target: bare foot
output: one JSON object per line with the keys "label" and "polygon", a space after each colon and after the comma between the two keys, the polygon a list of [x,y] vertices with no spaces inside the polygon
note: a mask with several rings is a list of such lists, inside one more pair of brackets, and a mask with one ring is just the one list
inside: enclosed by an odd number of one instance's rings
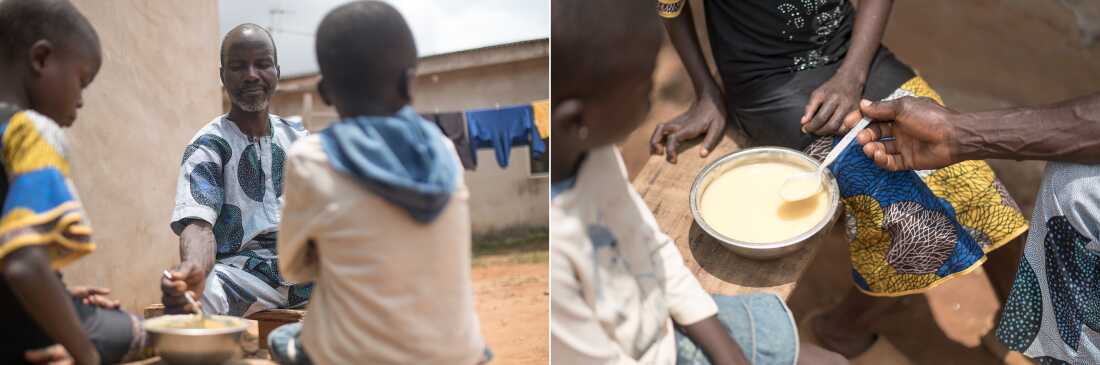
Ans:
{"label": "bare foot", "polygon": [[863,330],[852,330],[849,326],[837,325],[828,312],[819,316],[811,323],[811,327],[817,337],[825,348],[838,353],[848,358],[853,358],[867,351],[873,344],[876,338],[875,334],[869,331]]}

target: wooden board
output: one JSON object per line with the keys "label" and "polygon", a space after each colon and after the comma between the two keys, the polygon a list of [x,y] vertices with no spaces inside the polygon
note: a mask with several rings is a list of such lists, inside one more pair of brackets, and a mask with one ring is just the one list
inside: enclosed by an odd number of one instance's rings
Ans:
{"label": "wooden board", "polygon": [[304,318],[307,312],[305,310],[283,309],[266,309],[246,316],[246,318],[259,321],[266,321],[264,320],[272,321],[295,322],[300,321]]}
{"label": "wooden board", "polygon": [[258,321],[258,340],[260,349],[268,349],[268,337],[271,332],[282,325],[299,322],[303,320],[306,314],[305,310],[281,309],[269,309],[254,313],[245,318]]}
{"label": "wooden board", "polygon": [[689,195],[694,179],[707,163],[737,150],[737,145],[727,136],[707,158],[699,158],[699,145],[695,144],[681,151],[676,164],[670,164],[661,156],[651,156],[632,183],[653,213],[662,230],[675,241],[687,265],[691,269],[706,291],[716,294],[732,295],[764,291],[774,293],[786,300],[815,255],[820,242],[811,242],[801,250],[788,256],[770,261],[756,261],[740,257],[725,248],[695,224],[690,208]]}

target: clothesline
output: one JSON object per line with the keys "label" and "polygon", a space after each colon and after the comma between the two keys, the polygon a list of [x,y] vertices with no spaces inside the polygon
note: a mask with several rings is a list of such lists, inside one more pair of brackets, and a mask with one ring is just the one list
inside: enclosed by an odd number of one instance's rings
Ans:
{"label": "clothesline", "polygon": [[493,148],[499,167],[506,168],[509,164],[511,148],[515,145],[529,145],[533,159],[541,159],[546,150],[544,139],[549,139],[549,100],[540,100],[528,104],[524,104],[438,113],[421,113],[422,117],[438,126],[441,130],[454,144],[465,169],[470,170],[477,169],[477,148]]}

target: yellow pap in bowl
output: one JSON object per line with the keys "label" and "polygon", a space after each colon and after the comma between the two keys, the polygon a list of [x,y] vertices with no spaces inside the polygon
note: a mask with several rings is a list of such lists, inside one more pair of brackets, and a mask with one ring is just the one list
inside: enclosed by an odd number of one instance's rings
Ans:
{"label": "yellow pap in bowl", "polygon": [[788,177],[813,171],[805,167],[781,161],[761,161],[732,167],[713,179],[705,188],[698,203],[700,216],[711,228],[722,235],[741,242],[765,244],[779,242],[796,237],[812,229],[825,218],[829,209],[828,193],[823,189],[809,198],[791,202],[785,201],[780,194],[781,187]]}

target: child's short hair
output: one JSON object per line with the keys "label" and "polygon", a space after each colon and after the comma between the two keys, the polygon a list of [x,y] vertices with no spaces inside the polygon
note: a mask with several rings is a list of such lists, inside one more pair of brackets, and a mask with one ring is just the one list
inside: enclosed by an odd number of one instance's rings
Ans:
{"label": "child's short hair", "polygon": [[555,95],[579,93],[588,91],[597,92],[595,85],[605,85],[604,81],[620,81],[622,63],[631,61],[623,59],[637,54],[628,51],[640,41],[651,41],[662,37],[654,1],[630,0],[552,0],[551,50],[553,67],[551,79]]}
{"label": "child's short hair", "polygon": [[50,41],[57,47],[79,46],[86,47],[85,50],[98,52],[100,46],[97,33],[85,17],[68,0],[1,0],[0,5],[0,61],[10,61],[25,54],[36,41],[44,39]]}
{"label": "child's short hair", "polygon": [[402,74],[416,66],[417,58],[416,45],[411,31],[401,14],[392,6],[379,1],[355,1],[338,7],[326,15],[319,26],[316,35],[316,53],[320,71],[324,79],[325,87],[342,97],[360,98],[381,96],[397,88],[402,79]]}

